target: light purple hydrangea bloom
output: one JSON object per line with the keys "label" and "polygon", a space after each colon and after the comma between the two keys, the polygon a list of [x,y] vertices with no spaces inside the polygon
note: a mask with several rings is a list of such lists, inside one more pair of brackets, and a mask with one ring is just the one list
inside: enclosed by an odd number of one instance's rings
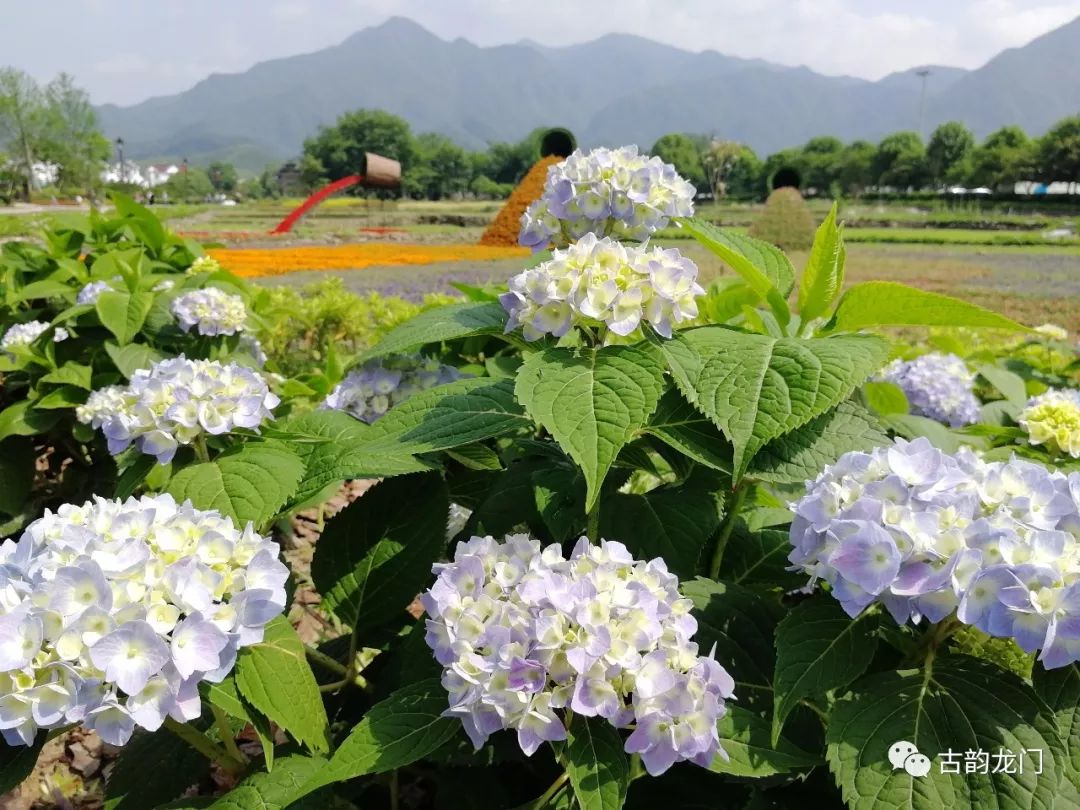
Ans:
{"label": "light purple hydrangea bloom", "polygon": [[96,303],[101,294],[111,289],[110,282],[103,280],[88,283],[81,288],[76,299],[76,303],[80,305],[88,305]]}
{"label": "light purple hydrangea bloom", "polygon": [[[16,346],[29,346],[51,328],[50,324],[40,321],[30,321],[30,322],[15,324],[8,328],[0,339],[0,350],[6,350]],[[53,342],[61,342],[69,338],[69,333],[63,327],[55,327],[53,334]],[[11,351],[5,353],[13,359],[15,356]]]}
{"label": "light purple hydrangea bloom", "polygon": [[370,361],[353,370],[332,390],[323,403],[323,408],[343,411],[366,423],[372,423],[393,407],[424,390],[460,379],[464,376],[455,368],[440,364],[437,359],[412,354]]}
{"label": "light purple hydrangea bloom", "polygon": [[244,330],[247,318],[247,309],[241,296],[230,294],[216,287],[208,287],[179,295],[172,301],[171,310],[184,332],[195,330],[199,335],[208,336],[233,335]]}
{"label": "light purple hydrangea bloom", "polygon": [[597,148],[586,154],[577,150],[564,161],[549,167],[543,194],[522,216],[519,243],[537,250],[545,249],[553,242],[567,244],[589,234],[642,242],[667,225],[672,217],[692,216],[696,189],[690,182],[679,176],[673,165],[664,163],[660,158],[639,155],[636,146],[626,146],[617,149]]}
{"label": "light purple hydrangea bloom", "polygon": [[996,637],[1013,637],[1026,652],[1041,650],[1040,659],[1048,669],[1080,660],[1080,473],[1067,474],[1016,458],[1006,462],[986,462],[966,448],[950,456],[921,438],[910,442],[897,438],[891,446],[845,454],[807,486],[807,494],[791,506],[795,515],[790,532],[794,568],[826,582],[847,613],[854,617],[873,603],[881,603],[897,622],[941,621],[955,611],[958,619]]}
{"label": "light purple hydrangea bloom", "polygon": [[17,543],[9,540],[0,545],[0,734],[9,745],[32,745],[38,731],[80,722],[112,745],[125,745],[137,726],[156,731],[169,716],[181,723],[200,716],[199,682],[221,682],[234,667],[238,649],[261,641],[266,623],[285,610],[287,569],[278,559],[279,545],[257,533],[250,522],[242,529],[216,511],[198,511],[188,502],[177,504],[169,494],[124,501],[98,498],[81,505],[65,505],[29,525]]}
{"label": "light purple hydrangea bloom", "polygon": [[706,767],[717,755],[725,757],[716,728],[735,687],[732,678],[711,656],[702,656],[692,638],[697,628],[689,600],[679,595],[678,582],[660,558],[638,562],[621,543],[602,540],[595,546],[582,537],[567,560],[557,543],[542,549],[540,542],[526,535],[510,535],[501,542],[489,537],[474,537],[457,545],[452,563],[435,565],[437,581],[421,598],[428,615],[426,640],[444,669],[442,681],[450,696],[446,716],[457,717],[478,750],[497,729],[514,729],[521,749],[529,756],[543,743],[567,738],[560,710],[570,708],[576,716],[603,717],[617,728],[636,727],[626,741],[626,751],[640,754],[647,771],[656,776],[684,759]]}
{"label": "light purple hydrangea bloom", "polygon": [[551,260],[524,271],[510,279],[508,292],[499,297],[509,316],[506,332],[521,328],[526,340],[538,340],[546,334],[562,337],[575,326],[604,327],[613,335],[624,337],[636,334],[643,323],[648,323],[662,336],[671,337],[674,327],[698,316],[697,298],[705,290],[697,283],[697,266],[677,250],[624,245],[607,237],[599,239],[590,233],[564,250],[554,250]]}
{"label": "light purple hydrangea bloom", "polygon": [[179,445],[190,445],[200,434],[221,435],[239,428],[258,430],[261,424],[272,417],[272,410],[280,401],[260,374],[243,366],[204,360],[190,360],[182,356],[158,362],[151,369],[135,371],[127,386],[113,386],[91,394],[85,406],[77,410],[77,418],[105,434],[111,454],[118,454],[134,443],[143,453],[155,456],[161,465],[171,461]]}
{"label": "light purple hydrangea bloom", "polygon": [[955,427],[961,427],[978,422],[980,413],[980,404],[973,391],[975,376],[960,357],[954,354],[930,353],[909,361],[895,360],[882,371],[881,380],[898,385],[904,392],[908,400],[912,413]]}

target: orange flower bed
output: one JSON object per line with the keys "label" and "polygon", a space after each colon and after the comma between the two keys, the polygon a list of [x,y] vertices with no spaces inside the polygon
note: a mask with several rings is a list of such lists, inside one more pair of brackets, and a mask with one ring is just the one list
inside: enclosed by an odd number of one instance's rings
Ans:
{"label": "orange flower bed", "polygon": [[362,244],[326,247],[314,246],[287,248],[245,249],[213,249],[207,252],[230,271],[241,277],[258,277],[271,276],[306,270],[341,270],[360,269],[371,266],[418,265],[445,262],[494,260],[527,256],[531,251],[518,247],[496,247],[472,245],[417,245],[375,242]]}
{"label": "orange flower bed", "polygon": [[509,246],[517,245],[521,217],[530,204],[541,197],[547,177],[547,171],[550,166],[560,162],[564,159],[556,156],[548,156],[536,162],[514,190],[492,223],[480,238],[480,245]]}

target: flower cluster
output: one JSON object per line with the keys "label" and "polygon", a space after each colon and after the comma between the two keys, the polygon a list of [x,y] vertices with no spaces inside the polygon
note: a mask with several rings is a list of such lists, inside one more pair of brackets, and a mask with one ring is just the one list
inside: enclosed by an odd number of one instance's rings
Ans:
{"label": "flower cluster", "polygon": [[1066,341],[1069,337],[1069,333],[1065,328],[1053,323],[1044,323],[1033,330],[1040,336],[1049,340],[1058,341]]}
{"label": "flower cluster", "polygon": [[80,506],[66,505],[29,525],[17,544],[8,540],[0,548],[0,732],[9,745],[31,744],[38,731],[81,722],[112,745],[125,745],[137,726],[156,731],[168,716],[182,723],[200,716],[199,681],[219,682],[233,669],[238,649],[262,640],[265,624],[284,610],[288,570],[278,559],[279,545],[257,534],[250,523],[241,530],[228,518],[161,495],[123,501],[97,498]]}
{"label": "flower cluster", "polygon": [[[38,321],[31,321],[26,323],[15,324],[5,331],[0,341],[0,350],[6,350],[16,346],[29,346],[52,327],[49,323]],[[69,338],[69,333],[61,326],[54,329],[53,342],[60,342]],[[14,357],[13,353],[6,352],[9,357]]]}
{"label": "flower cluster", "polygon": [[520,244],[538,250],[546,249],[552,241],[574,241],[589,233],[641,242],[668,223],[672,217],[692,216],[696,189],[690,182],[679,176],[673,165],[664,163],[660,158],[639,155],[635,145],[616,149],[599,148],[585,154],[577,150],[564,161],[549,167],[543,195],[526,210],[521,219]]}
{"label": "flower cluster", "polygon": [[195,275],[203,273],[214,273],[222,271],[222,266],[217,259],[209,256],[200,256],[195,259],[186,271],[187,275]]}
{"label": "flower cluster", "polygon": [[929,353],[910,361],[895,360],[882,371],[881,380],[899,385],[907,397],[912,413],[932,419],[954,427],[959,427],[975,423],[979,418],[979,402],[973,391],[975,376],[960,357],[952,354]]}
{"label": "flower cluster", "polygon": [[444,670],[442,681],[449,694],[448,716],[458,717],[477,749],[498,729],[515,729],[520,748],[530,756],[543,742],[566,739],[566,728],[557,710],[570,708],[576,716],[601,716],[619,728],[635,725],[625,744],[627,752],[639,753],[647,770],[656,776],[683,759],[707,766],[717,754],[724,757],[716,727],[735,686],[729,674],[710,656],[701,656],[692,638],[697,628],[689,600],[679,596],[677,579],[660,559],[636,561],[622,544],[605,540],[594,546],[582,537],[567,560],[557,543],[542,549],[540,542],[525,535],[510,535],[502,543],[490,537],[474,537],[457,545],[452,563],[436,564],[437,582],[420,598],[428,615],[426,640]]}
{"label": "flower cluster", "polygon": [[603,327],[615,335],[624,337],[634,334],[645,320],[664,337],[671,337],[673,326],[698,317],[697,296],[705,292],[697,282],[697,265],[676,250],[624,245],[607,237],[601,239],[589,234],[564,250],[554,250],[552,259],[515,276],[509,281],[509,292],[502,294],[500,301],[510,315],[506,331],[521,327],[526,340],[537,340],[549,333],[561,338],[574,326]]}
{"label": "flower cluster", "polygon": [[969,450],[947,455],[922,438],[909,442],[897,438],[890,447],[846,454],[808,485],[807,494],[792,506],[795,516],[791,528],[792,551],[789,557],[795,568],[830,583],[833,594],[851,617],[879,601],[898,622],[943,619],[954,611],[960,620],[996,637],[1012,637],[1027,653],[1042,649],[1040,658],[1048,668],[1080,660],[1080,473],[1064,474],[1027,461],[985,462]]}
{"label": "flower cluster", "polygon": [[182,356],[159,362],[149,369],[136,371],[126,386],[113,386],[94,392],[77,412],[77,418],[104,432],[111,453],[118,454],[134,443],[143,453],[155,456],[161,465],[171,461],[178,447],[190,444],[200,436],[225,434],[237,428],[257,429],[266,420],[272,418],[271,411],[281,400],[269,390],[266,382],[257,372],[242,366],[205,360],[190,360]]}
{"label": "flower cluster", "polygon": [[1036,445],[1044,445],[1052,452],[1060,452],[1075,458],[1080,458],[1080,390],[1072,389],[1051,390],[1030,399],[1018,417],[1018,423],[1027,431],[1029,443]]}
{"label": "flower cluster", "polygon": [[393,407],[423,390],[460,379],[462,375],[455,368],[440,364],[437,359],[410,355],[370,361],[352,371],[332,390],[323,403],[323,408],[343,411],[364,422],[372,423]]}
{"label": "flower cluster", "polygon": [[77,295],[76,303],[80,305],[91,305],[96,303],[101,294],[112,289],[111,285],[108,281],[102,280],[87,283],[82,287]]}
{"label": "flower cluster", "polygon": [[194,328],[198,334],[205,336],[232,335],[244,330],[247,317],[247,311],[243,298],[214,287],[208,287],[179,295],[173,301],[171,307],[172,312],[185,332]]}

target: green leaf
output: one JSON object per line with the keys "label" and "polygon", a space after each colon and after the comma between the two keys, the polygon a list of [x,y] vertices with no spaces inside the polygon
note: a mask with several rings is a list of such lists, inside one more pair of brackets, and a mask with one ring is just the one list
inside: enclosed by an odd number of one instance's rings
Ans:
{"label": "green leaf", "polygon": [[728,701],[725,714],[718,723],[718,730],[721,746],[728,758],[717,755],[709,766],[709,770],[718,773],[744,777],[765,777],[820,765],[821,759],[801,749],[786,739],[771,740],[769,723],[757,714]]}
{"label": "green leaf", "polygon": [[39,383],[45,383],[75,386],[87,390],[92,390],[91,378],[92,370],[90,366],[74,362],[67,362],[58,368],[51,371],[40,378]]}
{"label": "green leaf", "polygon": [[977,373],[993,385],[1009,403],[1021,407],[1026,405],[1028,397],[1024,380],[1018,375],[1001,367],[987,364],[979,367]]}
{"label": "green leaf", "polygon": [[663,368],[659,354],[645,343],[634,346],[614,346],[597,349],[550,349],[529,355],[519,373],[515,390],[518,398],[536,422],[549,431],[562,448],[582,468],[587,486],[586,510],[591,509],[599,495],[602,482],[619,452],[646,423],[656,408],[664,387]]}
{"label": "green leaf", "polygon": [[72,408],[84,403],[87,398],[87,391],[80,387],[64,385],[49,391],[34,403],[35,408],[43,410],[50,410]]}
{"label": "green leaf", "polygon": [[336,482],[357,479],[386,477],[427,470],[428,465],[416,459],[406,448],[373,447],[368,438],[371,427],[343,412],[332,410],[317,410],[290,419],[279,426],[289,434],[289,447],[301,458],[305,467],[304,474],[287,506],[291,509],[305,503]]}
{"label": "green leaf", "polygon": [[447,455],[468,469],[480,471],[498,471],[503,469],[503,464],[497,453],[485,444],[475,443],[446,451]]}
{"label": "green leaf", "polygon": [[272,772],[253,774],[242,781],[239,785],[210,805],[210,810],[283,810],[295,801],[297,793],[305,783],[326,768],[326,760],[320,757],[290,756],[280,760]]}
{"label": "green leaf", "polygon": [[709,222],[698,219],[682,219],[678,223],[688,230],[694,238],[718,256],[749,285],[756,294],[767,301],[773,313],[781,325],[787,325],[790,321],[790,311],[786,299],[794,285],[794,269],[786,255],[773,245],[747,236],[723,230]]}
{"label": "green leaf", "polygon": [[236,668],[236,682],[243,697],[256,709],[298,740],[318,752],[328,750],[327,728],[328,722],[317,683],[307,662],[303,643],[285,617],[277,617],[267,625],[264,640],[240,650]]}
{"label": "green leaf", "polygon": [[35,475],[36,456],[32,441],[12,437],[0,443],[0,512],[13,516],[20,514],[27,505]]}
{"label": "green leaf", "polygon": [[428,344],[481,335],[503,335],[508,316],[501,304],[466,302],[428,310],[391,330],[376,345],[361,356],[361,361],[396,353],[409,352]]}
{"label": "green leaf", "polygon": [[1035,692],[1051,710],[1059,734],[1063,741],[1067,755],[1063,762],[1065,781],[1061,784],[1067,796],[1076,806],[1080,806],[1080,664],[1072,663],[1066,666],[1049,670],[1037,664],[1032,671],[1032,679]]}
{"label": "green leaf", "polygon": [[267,771],[272,771],[274,763],[274,732],[268,719],[246,701],[237,686],[235,671],[218,683],[203,682],[200,686],[204,699],[216,706],[230,716],[246,724],[250,724],[260,742],[263,752]]}
{"label": "green leaf", "polygon": [[[848,808],[855,810],[876,810],[883,807],[937,810],[944,808],[1053,808],[1065,755],[1064,746],[1048,710],[1029,686],[1014,675],[988,663],[961,655],[936,658],[931,671],[912,670],[871,675],[856,682],[847,696],[833,707],[827,728],[827,759]],[[964,774],[964,751],[983,751],[992,755],[1004,749],[1020,755],[1023,748],[1043,750],[1043,774],[1036,775],[1030,758],[1023,773]],[[894,769],[888,758],[889,748],[899,741],[911,742],[920,754],[930,759],[931,771],[924,777],[913,777],[903,769]],[[941,773],[941,753],[951,751],[961,773]]]}
{"label": "green leaf", "polygon": [[366,492],[328,523],[317,544],[311,568],[312,579],[322,598],[322,608],[335,614],[343,623],[362,630],[380,626],[403,614],[405,609],[431,578],[431,566],[445,551],[449,499],[445,485],[437,472],[385,480]]}
{"label": "green leaf", "polygon": [[892,414],[882,417],[882,421],[890,430],[907,439],[913,439],[923,436],[929,439],[934,446],[947,453],[953,453],[957,451],[961,444],[959,437],[946,426],[939,422],[928,418],[912,414]]}
{"label": "green leaf", "polygon": [[372,425],[366,437],[370,447],[400,452],[418,453],[435,452],[477,442],[529,426],[529,421],[515,400],[512,381],[505,379],[496,380],[481,377],[463,379],[429,389],[413,396],[393,409]]}
{"label": "green leaf", "polygon": [[125,499],[131,496],[135,491],[146,479],[151,472],[158,466],[155,457],[143,454],[137,454],[131,463],[124,467],[117,479],[114,495],[116,498]]}
{"label": "green leaf", "polygon": [[804,324],[824,315],[843,287],[846,255],[841,229],[836,220],[838,207],[834,201],[828,215],[817,230],[809,258],[801,279],[798,301],[800,315]]}
{"label": "green leaf", "polygon": [[744,307],[752,309],[763,303],[762,298],[746,283],[739,278],[722,276],[713,281],[708,287],[705,295],[698,298],[699,308],[707,323],[722,324],[743,313]]}
{"label": "green leaf", "polygon": [[215,509],[237,521],[241,527],[251,520],[258,528],[275,516],[293,493],[304,471],[304,462],[281,442],[246,443],[237,451],[224,454],[211,461],[185,467],[175,474],[169,482],[168,491],[179,501],[190,499],[198,509]]}
{"label": "green leaf", "polygon": [[642,495],[615,493],[601,501],[600,512],[601,535],[624,543],[640,559],[663,558],[670,570],[682,579],[693,577],[697,573],[699,560],[706,543],[718,528],[723,514],[724,500],[722,485],[714,474],[693,476],[683,484],[660,487]]}
{"label": "green leaf", "polygon": [[148,292],[106,291],[100,295],[95,304],[95,308],[102,323],[117,339],[120,345],[125,345],[131,342],[139,332],[154,302],[154,293]]}
{"label": "green leaf", "polygon": [[661,399],[655,413],[645,428],[645,432],[649,433],[693,460],[712,469],[730,473],[732,466],[732,452],[731,445],[715,426],[686,400],[677,389],[670,389]]}
{"label": "green leaf", "polygon": [[828,327],[835,330],[852,331],[875,326],[920,326],[982,327],[1024,331],[1029,329],[1006,317],[962,300],[888,281],[870,281],[853,286],[845,292]]}
{"label": "green leaf", "polygon": [[747,587],[754,586],[761,589],[778,588],[790,590],[806,585],[806,575],[786,570],[790,565],[788,557],[792,549],[788,530],[768,528],[752,531],[743,522],[739,521],[725,550],[719,578],[726,582]]}
{"label": "green leaf", "polygon": [[303,796],[329,784],[367,775],[383,773],[408,765],[427,756],[442,746],[459,732],[461,725],[459,719],[442,716],[447,707],[447,694],[437,677],[408,685],[371,708],[336,751],[328,764],[303,785],[299,795]]}
{"label": "green leaf", "polygon": [[660,344],[681,393],[722,430],[734,446],[734,478],[742,478],[752,458],[766,443],[801,426],[840,403],[884,361],[888,351],[887,343],[878,337],[849,335],[823,339],[805,340],[744,333],[721,327],[701,327],[680,332],[677,337]]}
{"label": "green leaf", "polygon": [[864,383],[861,390],[863,398],[870,409],[875,413],[882,416],[897,414],[908,414],[910,409],[909,403],[903,389],[894,383],[889,382],[871,381]]}
{"label": "green leaf", "polygon": [[750,463],[748,474],[755,478],[772,483],[803,483],[816,477],[826,465],[833,464],[843,453],[866,450],[889,443],[881,425],[865,409],[848,400],[799,428],[766,444]]}
{"label": "green leaf", "polygon": [[13,790],[29,777],[33,770],[39,755],[48,737],[47,732],[39,732],[32,746],[10,746],[6,744],[0,747],[0,796]]}
{"label": "green leaf", "polygon": [[819,593],[797,605],[779,623],[775,636],[776,662],[774,681],[774,706],[771,740],[778,741],[785,720],[803,698],[822,696],[825,692],[845,686],[865,672],[877,649],[878,612],[866,610],[854,619],[848,616],[832,596]]}
{"label": "green leaf", "polygon": [[177,797],[191,786],[201,781],[210,771],[210,761],[171,732],[163,728],[155,732],[138,732],[121,750],[106,783],[104,810],[152,810]]}
{"label": "green leaf", "polygon": [[622,736],[604,718],[578,716],[573,718],[567,731],[566,758],[565,768],[580,810],[620,810],[624,804],[629,784],[629,763],[623,748]]}
{"label": "green leaf", "polygon": [[137,370],[148,369],[156,363],[164,359],[164,355],[151,347],[143,344],[132,343],[122,347],[107,341],[104,345],[107,353],[116,367],[125,378],[130,379]]}
{"label": "green leaf", "polygon": [[550,532],[554,541],[560,543],[569,539],[574,532],[580,532],[585,524],[585,489],[583,476],[577,468],[568,463],[555,466],[544,466],[532,472],[530,478],[532,484],[535,507],[540,519]]}
{"label": "green leaf", "polygon": [[13,436],[31,436],[45,432],[59,420],[60,415],[53,412],[39,411],[31,407],[31,401],[23,400],[7,407],[0,414],[0,440]]}

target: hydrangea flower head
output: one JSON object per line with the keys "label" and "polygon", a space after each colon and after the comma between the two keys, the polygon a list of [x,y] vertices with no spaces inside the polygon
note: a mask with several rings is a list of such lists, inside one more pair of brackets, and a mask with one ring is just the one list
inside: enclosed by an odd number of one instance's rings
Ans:
{"label": "hydrangea flower head", "polygon": [[667,225],[672,217],[692,216],[696,190],[690,182],[679,176],[674,167],[658,158],[638,154],[636,145],[615,149],[599,148],[587,153],[577,150],[565,160],[549,167],[543,194],[522,216],[519,243],[537,250],[545,249],[553,242],[572,242],[590,233],[600,237],[609,235],[630,241],[642,242],[655,232]]}
{"label": "hydrangea flower head", "polygon": [[266,623],[285,609],[287,568],[278,561],[279,545],[257,534],[250,523],[242,529],[215,511],[201,511],[165,495],[123,501],[98,498],[78,506],[66,505],[29,525],[17,543],[0,544],[0,575],[4,584],[0,604],[0,732],[9,745],[31,744],[38,731],[80,722],[112,745],[125,745],[137,726],[156,731],[169,716],[182,723],[200,716],[199,681],[220,682],[233,669],[238,649],[261,640]]}
{"label": "hydrangea flower head", "polygon": [[213,273],[220,272],[222,268],[221,264],[215,259],[209,256],[201,256],[196,258],[185,272],[189,275],[195,275],[203,273]]}
{"label": "hydrangea flower head", "polygon": [[909,442],[897,438],[891,446],[846,454],[808,485],[806,495],[793,505],[790,561],[814,581],[825,580],[847,613],[854,617],[873,603],[881,603],[897,621],[939,621],[955,611],[958,618],[992,636],[1014,638],[1026,652],[1041,650],[1040,660],[1049,668],[1080,660],[1080,473],[1065,474],[1027,461],[985,462],[968,449],[947,455],[922,438]]}
{"label": "hydrangea flower head", "polygon": [[1059,389],[1048,391],[1030,399],[1018,417],[1018,422],[1028,434],[1028,439],[1031,444],[1044,446],[1052,452],[1058,452],[1066,454],[1073,458],[1080,458],[1080,390],[1072,389]]}
{"label": "hydrangea flower head", "polygon": [[1044,323],[1033,330],[1042,337],[1049,340],[1060,341],[1064,341],[1068,340],[1069,334],[1066,329],[1056,324],[1050,323]]}
{"label": "hydrangea flower head", "polygon": [[636,334],[643,323],[648,323],[662,336],[671,337],[674,326],[698,317],[697,296],[705,292],[697,281],[697,266],[677,250],[624,245],[608,237],[600,239],[590,233],[563,250],[554,251],[551,260],[523,271],[509,281],[509,291],[499,298],[510,316],[506,328],[508,332],[520,327],[526,340],[538,340],[546,334],[562,337],[575,326],[603,327],[612,334],[624,337]]}
{"label": "hydrangea flower head", "polygon": [[979,402],[973,391],[975,376],[960,357],[952,354],[930,353],[909,361],[895,360],[884,369],[881,375],[881,380],[896,384],[904,391],[913,413],[955,427],[972,424],[979,420]]}
{"label": "hydrangea flower head", "polygon": [[111,289],[110,282],[103,280],[89,282],[80,289],[75,302],[80,305],[90,305],[96,303],[101,294]]}
{"label": "hydrangea flower head", "polygon": [[178,447],[190,444],[200,435],[221,435],[239,428],[258,430],[261,424],[272,417],[272,410],[280,401],[260,374],[243,366],[206,360],[190,360],[182,356],[159,362],[149,369],[136,371],[126,386],[114,386],[94,392],[76,414],[80,420],[102,431],[112,454],[118,454],[134,443],[143,453],[155,456],[161,465],[171,461]]}
{"label": "hydrangea flower head", "polygon": [[582,537],[567,559],[557,543],[542,549],[540,542],[526,535],[510,535],[500,542],[490,537],[474,537],[457,545],[452,563],[435,565],[436,583],[420,598],[428,614],[426,639],[444,670],[442,681],[450,696],[446,716],[458,717],[478,750],[495,730],[513,729],[522,750],[530,756],[543,742],[565,740],[567,731],[559,711],[570,708],[575,716],[602,717],[618,728],[636,726],[624,744],[628,752],[639,753],[647,770],[656,776],[683,759],[706,767],[722,751],[716,725],[735,689],[730,675],[710,656],[702,656],[692,638],[697,628],[689,600],[680,596],[677,579],[660,559],[637,561],[621,543],[603,540],[595,546]]}
{"label": "hydrangea flower head", "polygon": [[[25,323],[15,324],[8,328],[0,339],[0,350],[6,350],[15,346],[29,346],[51,328],[50,324],[40,321],[31,321]],[[69,338],[69,334],[63,327],[56,327],[53,334],[53,341],[59,343]],[[13,353],[5,352],[10,357],[14,357]]]}
{"label": "hydrangea flower head", "polygon": [[232,335],[244,330],[247,317],[247,310],[242,297],[228,293],[216,287],[208,287],[179,295],[172,301],[171,309],[178,322],[185,332],[195,329],[198,334],[205,336]]}
{"label": "hydrangea flower head", "polygon": [[460,379],[462,375],[455,368],[440,364],[437,359],[413,355],[402,355],[368,362],[353,370],[332,390],[323,403],[322,408],[345,411],[363,422],[372,423],[393,407],[423,390]]}

